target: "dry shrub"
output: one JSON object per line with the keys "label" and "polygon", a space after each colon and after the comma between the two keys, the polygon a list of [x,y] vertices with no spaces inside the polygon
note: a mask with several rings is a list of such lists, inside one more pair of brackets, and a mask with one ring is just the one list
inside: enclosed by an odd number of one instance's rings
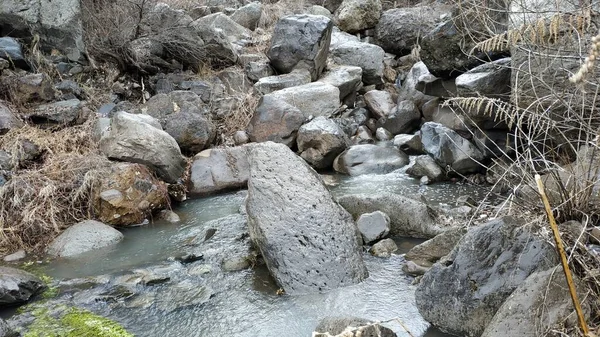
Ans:
{"label": "dry shrub", "polygon": [[217,127],[218,133],[222,138],[218,140],[221,144],[233,145],[232,136],[236,131],[245,130],[249,124],[259,103],[259,98],[255,95],[250,93],[241,98],[236,110],[231,112],[224,118],[220,122]]}

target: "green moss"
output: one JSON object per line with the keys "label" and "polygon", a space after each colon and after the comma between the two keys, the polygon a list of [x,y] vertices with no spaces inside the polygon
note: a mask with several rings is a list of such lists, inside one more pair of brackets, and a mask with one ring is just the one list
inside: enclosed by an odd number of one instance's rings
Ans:
{"label": "green moss", "polygon": [[47,309],[37,309],[32,312],[36,319],[23,336],[26,337],[131,337],[135,336],[128,332],[119,324],[107,318],[102,317],[85,310],[72,308],[60,319],[55,318],[49,315]]}

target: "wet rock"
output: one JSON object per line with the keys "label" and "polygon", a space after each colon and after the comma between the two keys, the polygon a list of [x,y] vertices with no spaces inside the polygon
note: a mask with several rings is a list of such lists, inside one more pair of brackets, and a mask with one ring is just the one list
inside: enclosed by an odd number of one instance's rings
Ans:
{"label": "wet rock", "polygon": [[480,150],[470,142],[454,131],[438,123],[430,122],[426,122],[421,129],[422,142],[425,150],[428,153],[442,166],[449,166],[454,170],[461,174],[475,172],[481,168],[480,163],[484,158]]}
{"label": "wet rock", "polygon": [[352,35],[342,32],[333,32],[331,40],[331,44],[329,52],[331,63],[339,65],[356,66],[362,68],[362,80],[367,85],[383,83],[382,76],[383,76],[385,51],[380,47],[372,44],[360,42],[358,38]]}
{"label": "wet rock", "polygon": [[408,134],[400,134],[395,136],[393,140],[393,144],[400,150],[405,153],[409,155],[419,155],[424,153],[423,145],[421,141],[421,136],[420,131],[412,135]]}
{"label": "wet rock", "polygon": [[417,262],[419,264],[424,265],[433,264],[450,253],[466,232],[466,229],[462,228],[454,228],[441,233],[433,238],[414,247],[405,255],[406,260]]}
{"label": "wet rock", "polygon": [[257,27],[262,14],[263,8],[261,2],[252,2],[248,4],[239,8],[231,15],[231,19],[242,26],[251,30],[255,30]]}
{"label": "wet rock", "polygon": [[416,291],[416,301],[419,311],[425,319],[441,329],[457,335],[481,335],[503,303],[516,288],[523,283],[528,276],[537,271],[551,268],[557,264],[556,252],[546,240],[535,235],[531,229],[511,217],[504,217],[475,228],[470,229],[448,256],[434,265],[423,277]]}
{"label": "wet rock", "polygon": [[204,258],[203,254],[188,253],[175,257],[175,260],[180,262],[183,264],[188,264],[203,260]]}
{"label": "wet rock", "polygon": [[392,139],[393,137],[392,133],[382,127],[378,127],[376,131],[376,136],[377,140],[382,141],[388,141]]}
{"label": "wet rock", "polygon": [[316,169],[323,169],[331,167],[336,157],[346,149],[350,144],[350,140],[338,124],[333,121],[324,117],[318,117],[299,128],[297,140],[299,155]]}
{"label": "wet rock", "polygon": [[425,274],[430,268],[423,266],[419,265],[416,263],[412,261],[408,261],[403,264],[402,269],[406,274],[413,276],[420,276]]}
{"label": "wet rock", "polygon": [[283,18],[278,21],[274,29],[270,47],[267,53],[273,67],[281,73],[288,73],[296,69],[305,69],[310,72],[312,80],[317,80],[325,67],[330,45],[333,23],[328,17],[302,14],[301,14],[288,16]]}
{"label": "wet rock", "polygon": [[281,99],[271,94],[262,97],[254,114],[250,122],[247,130],[249,137],[252,142],[260,142],[271,141],[285,144],[290,147],[295,143],[297,132],[304,122],[306,118],[301,110]]}
{"label": "wet rock", "polygon": [[163,210],[159,213],[159,217],[164,220],[170,223],[178,223],[181,221],[179,215],[176,213],[170,210]]}
{"label": "wet rock", "polygon": [[[506,300],[499,309],[481,336],[486,337],[496,337],[505,336],[506,331],[511,331],[515,336],[532,337],[538,336],[539,327],[550,328],[558,325],[576,327],[574,316],[576,315],[569,292],[564,275],[558,267],[543,271],[535,272],[525,279]],[[585,297],[585,286],[576,279],[576,283],[580,299]]]}
{"label": "wet rock", "polygon": [[8,60],[11,65],[15,64],[16,67],[28,69],[28,65],[23,53],[21,45],[18,41],[11,37],[0,37],[0,59]]}
{"label": "wet rock", "polygon": [[121,241],[124,237],[122,233],[111,227],[98,221],[91,220],[87,220],[78,223],[70,227],[53,240],[49,245],[46,251],[48,255],[56,257],[72,257],[89,251],[101,249],[115,244]]}
{"label": "wet rock", "polygon": [[3,101],[0,100],[0,136],[5,134],[12,129],[21,127],[24,125],[22,121],[16,117],[16,116]]}
{"label": "wet rock", "polygon": [[508,98],[511,92],[511,58],[505,58],[483,64],[468,71],[455,78],[458,95],[462,97],[478,97],[482,96],[494,98]]}
{"label": "wet rock", "polygon": [[373,242],[383,238],[389,234],[390,230],[390,219],[388,215],[380,211],[374,211],[376,212],[361,214],[356,223],[365,244],[370,244]]}
{"label": "wet rock", "polygon": [[409,162],[408,156],[392,147],[385,147],[367,144],[361,145],[354,145],[350,147],[338,156],[334,162],[334,169],[338,172],[350,175],[375,174],[385,174],[406,166]]}
{"label": "wet rock", "polygon": [[365,319],[354,317],[326,317],[320,321],[313,334],[314,337],[357,337],[361,336],[378,337],[396,337],[397,335],[391,330],[371,321]]}
{"label": "wet rock", "polygon": [[185,281],[175,285],[162,288],[162,289],[157,296],[156,303],[156,307],[167,314],[176,310],[193,306],[198,306],[208,302],[213,295],[212,289],[206,286],[199,285],[189,281]]}
{"label": "wet rock", "polygon": [[252,146],[250,145],[236,147],[215,149],[206,150],[194,156],[188,185],[188,190],[191,195],[205,195],[229,190],[242,188],[246,186],[249,174],[248,152]]}
{"label": "wet rock", "polygon": [[379,21],[382,9],[382,5],[380,0],[344,0],[340,6],[336,11],[334,20],[337,26],[343,31],[350,33],[355,33],[375,26]]}
{"label": "wet rock", "polygon": [[233,137],[235,145],[239,146],[247,143],[250,141],[248,134],[247,135],[246,131],[241,130],[235,132]]}
{"label": "wet rock", "polygon": [[11,262],[15,262],[21,260],[23,260],[27,255],[25,251],[26,250],[18,250],[17,252],[4,256],[3,261],[6,262],[10,263]]}
{"label": "wet rock", "polygon": [[29,301],[34,296],[42,291],[46,288],[45,284],[36,276],[25,271],[9,267],[0,267],[0,307],[5,307],[20,304]]}
{"label": "wet rock", "polygon": [[390,219],[390,234],[396,236],[401,236],[419,238],[431,238],[453,227],[443,225],[437,218],[437,214],[423,202],[395,194],[383,192],[379,192],[373,195],[361,194],[343,196],[338,199],[339,203],[356,218],[363,214],[377,211],[381,211],[388,215]]}
{"label": "wet rock", "polygon": [[262,78],[267,77],[274,75],[274,72],[270,65],[267,61],[251,61],[246,64],[245,69],[246,75],[250,80],[254,81],[258,81]]}
{"label": "wet rock", "polygon": [[229,272],[234,272],[244,270],[250,268],[250,262],[247,258],[241,257],[236,257],[238,258],[233,258],[224,260],[221,267],[224,271]]}
{"label": "wet rock", "polygon": [[418,128],[421,120],[421,114],[417,106],[412,101],[404,100],[399,102],[395,108],[391,110],[391,113],[381,118],[377,121],[377,125],[390,131],[394,135],[411,132]]}
{"label": "wet rock", "polygon": [[340,92],[340,101],[360,88],[362,77],[362,70],[360,67],[352,66],[335,66],[323,74],[319,80],[320,81],[334,86],[338,88]]}
{"label": "wet rock", "polygon": [[304,69],[298,69],[300,70],[295,70],[290,73],[286,74],[279,75],[260,78],[254,85],[254,88],[259,94],[264,95],[271,93],[275,91],[298,86],[306,84],[311,83],[311,78],[310,72]]}
{"label": "wet rock", "polygon": [[418,178],[425,176],[427,176],[431,182],[443,180],[445,175],[443,169],[436,163],[434,159],[427,155],[423,155],[417,157],[414,164],[407,169],[406,172],[409,175]]}
{"label": "wet rock", "polygon": [[386,91],[373,90],[368,92],[364,96],[364,100],[370,112],[378,119],[387,116],[391,114],[396,105],[392,98],[391,94]]}
{"label": "wet rock", "polygon": [[409,54],[413,48],[417,45],[422,37],[434,28],[440,17],[443,12],[443,6],[435,4],[426,6],[415,6],[392,9],[384,11],[376,27],[376,36],[377,42],[386,52],[394,54],[398,56]]}
{"label": "wet rock", "polygon": [[[286,292],[291,294],[321,291],[357,283],[366,278],[368,274],[360,253],[360,237],[350,215],[336,203],[318,175],[288,148],[280,144],[264,143],[253,148],[250,158],[251,175],[249,180],[248,197],[246,207],[251,238],[259,248],[271,273]],[[275,201],[279,207],[271,207]]]}
{"label": "wet rock", "polygon": [[111,166],[111,172],[101,179],[100,185],[94,196],[94,207],[95,213],[99,220],[107,224],[118,226],[126,226],[138,224],[151,215],[154,210],[158,210],[169,204],[167,188],[164,183],[155,178],[145,166],[137,164],[121,163]]}
{"label": "wet rock", "polygon": [[295,107],[301,111],[306,119],[310,116],[318,117],[319,116],[328,116],[336,112],[340,105],[339,97],[340,93],[339,89],[329,84],[316,82],[276,91],[270,94],[273,97],[283,101]]}
{"label": "wet rock", "polygon": [[140,121],[130,114],[123,112],[118,112],[111,120],[111,128],[108,134],[103,137],[100,142],[100,148],[102,152],[110,158],[126,161],[141,163],[155,170],[159,176],[167,182],[174,183],[182,176],[185,170],[185,161],[181,154],[179,147],[175,139],[165,132],[146,123]]}
{"label": "wet rock", "polygon": [[393,240],[388,238],[380,241],[374,244],[369,250],[369,252],[373,255],[377,257],[390,257],[394,252],[398,250],[398,248],[396,244]]}

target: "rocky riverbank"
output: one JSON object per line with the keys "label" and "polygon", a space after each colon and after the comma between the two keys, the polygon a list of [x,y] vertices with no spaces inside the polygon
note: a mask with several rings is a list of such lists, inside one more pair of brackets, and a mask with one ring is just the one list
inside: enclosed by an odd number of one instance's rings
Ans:
{"label": "rocky riverbank", "polygon": [[[596,4],[580,9],[563,0],[549,6],[541,1],[492,2],[483,7],[477,2],[429,1],[402,6],[378,0],[280,2],[209,1],[199,6],[180,1],[117,4],[109,1],[75,0],[37,0],[0,5],[0,253],[7,263],[48,258],[69,260],[112,249],[127,239],[127,229],[148,226],[157,221],[182,222],[175,210],[189,199],[245,190],[239,211],[213,219],[208,226],[173,243],[190,248],[166,265],[88,280],[48,280],[9,266],[0,275],[0,307],[13,306],[46,297],[46,304],[34,304],[6,324],[0,319],[0,336],[33,336],[38,325],[92,324],[111,327],[116,337],[130,334],[116,324],[93,315],[94,301],[169,313],[209,305],[214,294],[227,292],[214,282],[224,273],[239,273],[263,264],[277,285],[276,294],[294,298],[358,287],[372,279],[364,253],[383,259],[397,256],[396,237],[428,239],[405,254],[401,269],[416,279],[415,303],[423,318],[443,331],[460,336],[501,336],[519,329],[519,337],[557,332],[577,334],[566,290],[531,303],[527,293],[543,294],[542,281],[551,289],[564,289],[549,236],[532,176],[542,174],[570,254],[589,323],[596,326],[597,287],[594,271],[600,266],[597,218],[596,100],[592,96],[599,91],[591,26],[598,21]],[[457,193],[447,205],[438,205],[420,193],[400,194],[381,191],[333,196],[331,172],[355,177],[404,173],[424,188],[436,184],[474,184],[490,191],[484,200]],[[314,334],[394,336],[402,332],[362,318],[324,318]],[[72,299],[48,312],[55,289]],[[568,79],[577,72],[588,48],[593,54],[571,84]],[[160,284],[157,292],[145,292],[145,288]],[[220,271],[207,281],[211,267]],[[561,50],[553,59],[547,50]]]}

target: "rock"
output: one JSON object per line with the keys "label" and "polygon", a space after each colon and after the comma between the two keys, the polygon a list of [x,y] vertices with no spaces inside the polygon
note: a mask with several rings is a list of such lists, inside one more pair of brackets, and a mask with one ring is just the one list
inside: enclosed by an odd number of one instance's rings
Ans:
{"label": "rock", "polygon": [[397,335],[391,330],[371,321],[365,319],[353,317],[326,317],[320,321],[313,334],[313,337],[357,337],[361,336],[378,337],[397,337]]}
{"label": "rock", "polygon": [[185,161],[181,154],[179,147],[175,139],[167,133],[144,122],[137,120],[134,115],[123,112],[118,112],[111,120],[111,129],[107,135],[100,140],[100,150],[110,158],[143,164],[155,170],[159,176],[167,182],[174,183],[182,176],[185,170]]}
{"label": "rock", "polygon": [[152,32],[156,33],[160,33],[165,30],[170,29],[176,29],[189,26],[194,21],[184,10],[171,8],[167,3],[158,3],[147,12],[148,17],[146,19]]}
{"label": "rock", "polygon": [[271,40],[271,44],[267,54],[272,66],[278,71],[282,73],[288,73],[296,69],[305,69],[310,72],[312,80],[317,80],[325,67],[330,45],[333,23],[328,17],[302,14],[301,14],[295,15],[287,16],[279,20],[276,25]]}
{"label": "rock", "polygon": [[336,11],[343,1],[344,0],[308,0],[306,5],[317,5],[321,6],[325,8],[330,12],[333,13]]}
{"label": "rock", "polygon": [[421,141],[421,137],[420,132],[418,132],[412,135],[406,134],[400,134],[395,136],[393,140],[393,145],[403,152],[409,155],[419,155],[424,153],[423,145]]}
{"label": "rock", "polygon": [[442,6],[435,4],[425,6],[420,6],[397,8],[384,11],[376,27],[376,38],[377,42],[386,52],[394,54],[398,56],[409,54],[413,48],[418,45],[420,39],[434,28],[440,17],[449,6]]}
{"label": "rock", "polygon": [[255,30],[257,27],[261,17],[263,9],[261,2],[252,2],[248,4],[239,8],[231,15],[231,19],[242,26],[251,30]]}
{"label": "rock", "polygon": [[481,96],[493,98],[508,98],[511,92],[511,58],[504,58],[495,61],[483,64],[468,71],[458,76],[455,80],[458,95],[464,97],[481,97]]}
{"label": "rock", "polygon": [[[326,290],[358,283],[368,276],[360,251],[360,237],[350,215],[336,203],[318,175],[288,148],[281,144],[265,143],[256,145],[252,150],[250,157],[250,176],[246,204],[250,236],[260,250],[269,270],[282,288],[289,294],[313,292]],[[272,207],[274,202],[279,206]]]}
{"label": "rock", "polygon": [[[558,325],[562,326],[566,325],[572,327],[576,325],[574,317],[575,313],[564,275],[559,267],[532,273],[506,300],[499,309],[481,336],[486,337],[500,337],[503,332],[510,331],[516,335],[526,337],[536,337],[540,328],[551,328]],[[585,297],[584,285],[575,279],[580,299]]]}
{"label": "rock", "polygon": [[243,270],[247,269],[251,267],[250,261],[246,258],[242,257],[236,257],[238,258],[233,258],[224,260],[221,266],[222,269],[227,272],[234,272]]}
{"label": "rock", "polygon": [[388,215],[380,211],[374,211],[376,212],[361,214],[356,223],[365,244],[369,244],[383,238],[389,234],[390,230],[390,219]]}
{"label": "rock", "polygon": [[391,94],[386,91],[375,90],[371,90],[364,95],[364,100],[369,110],[377,119],[385,117],[391,114],[396,105],[392,98]]}
{"label": "rock", "polygon": [[13,331],[8,324],[8,323],[1,318],[0,319],[0,337],[19,337],[19,334]]}
{"label": "rock", "polygon": [[27,114],[26,117],[35,124],[46,127],[59,126],[67,126],[77,124],[77,122],[81,121],[84,110],[84,103],[75,98],[75,99],[40,105]]}
{"label": "rock", "polygon": [[421,114],[417,106],[412,101],[404,100],[399,102],[397,106],[392,110],[390,114],[381,118],[377,121],[377,125],[384,128],[394,135],[411,132],[420,125],[421,118]]}
{"label": "rock", "polygon": [[0,8],[0,36],[8,35],[19,38],[30,38],[35,34],[39,35],[41,50],[50,53],[54,48],[72,61],[76,61],[82,58],[85,47],[83,37],[82,16],[80,0],[34,0],[32,1],[16,1],[4,2]]}
{"label": "rock", "polygon": [[199,306],[208,302],[213,295],[213,290],[208,287],[199,285],[194,282],[187,280],[177,284],[161,288],[161,292],[157,295],[156,306],[157,308],[165,313],[169,313],[183,308]]}
{"label": "rock", "polygon": [[159,213],[159,217],[169,223],[179,223],[181,220],[178,214],[170,210],[163,210]]}
{"label": "rock", "polygon": [[558,261],[554,248],[543,238],[537,237],[531,229],[511,217],[506,217],[489,222],[484,225],[470,229],[448,256],[434,265],[423,277],[416,291],[416,304],[422,316],[438,328],[453,334],[475,336],[481,335],[503,303],[516,288],[523,283],[528,276],[537,271],[547,269],[556,265]]}
{"label": "rock", "polygon": [[[472,132],[469,127],[472,123],[462,114],[457,113],[451,107],[443,105],[442,101],[434,100],[433,101],[427,102],[425,106],[429,109],[431,108],[432,115],[430,117],[432,122],[438,123],[449,129],[460,132],[465,135],[470,136]],[[440,105],[435,106],[436,102]],[[425,115],[425,109],[424,112]]]}
{"label": "rock", "polygon": [[350,140],[338,124],[331,120],[324,117],[318,117],[299,128],[297,140],[299,155],[311,165],[315,168],[320,169],[330,168],[333,164],[335,158],[347,148],[350,144]]}
{"label": "rock", "polygon": [[600,242],[600,227],[599,227],[596,226],[592,228],[589,234],[589,238],[591,242],[595,244],[599,244]]}
{"label": "rock", "polygon": [[11,37],[0,37],[0,59],[3,59],[9,61],[11,65],[15,65],[16,67],[28,69],[28,65],[23,53],[21,45],[18,41]]}
{"label": "rock", "polygon": [[21,260],[23,260],[27,255],[25,251],[26,250],[18,250],[17,252],[7,255],[3,258],[3,261],[8,263],[15,262]]}
{"label": "rock", "polygon": [[22,121],[16,117],[8,106],[4,104],[4,102],[0,100],[0,136],[5,134],[12,129],[21,127],[24,125]]}
{"label": "rock", "polygon": [[443,170],[435,161],[435,160],[428,155],[417,156],[413,165],[406,169],[406,173],[411,176],[416,178],[420,178],[424,176],[427,176],[431,182],[443,180],[445,175]]}
{"label": "rock", "polygon": [[307,70],[303,69],[299,69],[287,74],[264,77],[259,79],[254,85],[254,89],[261,95],[265,95],[271,93],[275,91],[280,90],[287,88],[295,87],[311,83],[311,75]]}
{"label": "rock", "polygon": [[205,195],[235,189],[244,188],[247,184],[249,173],[248,152],[252,146],[249,145],[236,147],[215,149],[208,149],[194,156],[190,176],[188,183],[188,190],[191,195]]}
{"label": "rock", "polygon": [[42,291],[46,288],[45,284],[36,276],[25,271],[9,267],[0,267],[0,307],[5,307],[20,304],[29,301],[34,296]]}
{"label": "rock", "polygon": [[425,151],[431,155],[438,163],[444,167],[449,166],[454,170],[461,174],[475,172],[480,169],[480,163],[484,158],[480,150],[467,140],[452,130],[438,123],[428,122],[423,125],[421,131],[422,141]]}
{"label": "rock", "polygon": [[19,102],[27,103],[32,102],[45,102],[53,100],[55,96],[55,94],[51,79],[46,74],[35,73],[37,74],[31,74],[20,76],[13,75],[0,78],[0,84],[3,84],[6,88],[10,88],[10,95]]}
{"label": "rock", "polygon": [[246,131],[240,130],[234,133],[233,137],[235,145],[239,146],[247,143],[250,141],[248,134],[247,135]]}
{"label": "rock", "polygon": [[385,174],[406,166],[409,162],[408,156],[394,148],[390,147],[385,147],[369,144],[355,145],[350,147],[338,156],[335,160],[333,166],[336,171],[342,173],[350,175],[375,174]]}
{"label": "rock", "polygon": [[457,91],[456,86],[454,79],[447,79],[439,78],[429,73],[420,76],[416,84],[415,89],[427,96],[438,97],[443,98],[452,97],[456,96]]}
{"label": "rock", "polygon": [[11,154],[10,153],[3,150],[0,150],[0,170],[7,171],[11,171],[14,167],[13,159]]}
{"label": "rock", "polygon": [[362,70],[360,67],[352,66],[334,66],[333,68],[329,69],[323,74],[319,80],[319,82],[323,82],[334,86],[338,88],[340,92],[340,100],[342,100],[349,95],[357,91],[361,84],[362,76]]}
{"label": "rock", "polygon": [[393,137],[392,133],[391,133],[387,130],[385,128],[379,127],[376,131],[376,136],[377,140],[382,141],[388,141],[392,139]]}
{"label": "rock", "polygon": [[63,80],[55,85],[55,89],[59,91],[62,95],[63,100],[72,99],[76,98],[79,99],[83,99],[85,95],[82,88],[74,81],[70,80]]}
{"label": "rock", "polygon": [[420,276],[425,274],[430,268],[419,265],[417,263],[410,261],[408,261],[403,264],[402,269],[406,274],[413,276]]}
{"label": "rock", "polygon": [[435,212],[423,202],[399,195],[385,192],[379,192],[373,195],[362,194],[341,196],[338,201],[341,205],[356,218],[365,213],[380,211],[388,215],[390,219],[390,234],[394,236],[401,236],[419,238],[431,238],[447,230],[453,229],[440,223]]}
{"label": "rock", "polygon": [[406,253],[405,258],[406,260],[413,261],[421,265],[429,265],[436,262],[450,253],[466,232],[466,228],[454,228],[441,233],[433,238],[413,247],[410,251]]}
{"label": "rock", "polygon": [[216,128],[214,124],[210,119],[198,114],[190,113],[177,113],[172,115],[164,121],[164,131],[173,137],[182,150],[187,153],[196,153],[210,146],[216,137]]}
{"label": "rock", "polygon": [[[140,112],[157,119],[161,125],[164,125],[168,119],[172,119],[172,115],[177,113],[192,114],[196,114],[204,116],[208,116],[208,109],[203,97],[191,91],[181,90],[176,90],[165,94],[158,94],[150,98],[145,105],[140,108]],[[210,101],[210,95],[208,95],[207,100]]]}
{"label": "rock", "polygon": [[267,77],[274,75],[274,72],[270,65],[267,61],[250,61],[245,67],[246,76],[251,80],[256,82],[262,78]]}
{"label": "rock", "polygon": [[382,78],[384,69],[384,62],[385,52],[381,47],[367,43],[360,42],[357,38],[349,34],[341,32],[333,32],[331,40],[331,45],[329,51],[331,61],[333,64],[360,67],[362,70],[362,80],[366,85],[377,84],[383,84]]}
{"label": "rock", "polygon": [[164,183],[155,178],[145,166],[139,164],[117,163],[111,167],[111,171],[106,176],[102,177],[93,199],[95,213],[99,221],[115,226],[129,226],[141,223],[151,215],[153,211],[161,209],[169,204],[167,188]]}
{"label": "rock", "polygon": [[316,82],[272,92],[270,95],[287,103],[299,109],[307,119],[310,116],[318,117],[319,116],[328,116],[336,112],[340,105],[339,97],[340,93],[339,89],[329,84]]}
{"label": "rock", "polygon": [[294,145],[298,129],[302,126],[306,118],[301,110],[281,99],[271,94],[262,97],[250,122],[247,130],[249,137],[252,142],[260,142],[271,141],[285,144],[290,147]]}
{"label": "rock", "polygon": [[245,39],[250,39],[250,31],[246,28],[240,25],[223,13],[215,13],[200,18],[193,22],[191,25],[203,41],[206,47],[206,55],[208,55],[214,65],[219,65],[225,67],[233,65],[237,62],[239,53],[234,45],[234,42]]}
{"label": "rock", "polygon": [[405,80],[403,81],[398,93],[398,102],[405,100],[411,101],[415,104],[420,108],[427,102],[434,98],[424,94],[416,88],[420,85],[422,79],[431,77],[431,75],[426,65],[422,62],[415,63],[406,76]]}
{"label": "rock", "polygon": [[390,257],[394,252],[398,250],[398,248],[395,242],[391,239],[384,239],[374,244],[369,250],[369,252],[373,255],[377,257]]}
{"label": "rock", "polygon": [[47,248],[46,253],[51,256],[56,257],[73,257],[80,254],[94,250],[98,250],[115,244],[121,241],[124,237],[122,233],[115,229],[101,222],[92,220],[87,220],[78,223],[68,228],[51,242]]}
{"label": "rock", "polygon": [[380,0],[344,0],[335,13],[335,23],[341,30],[350,33],[355,33],[375,26],[379,21],[382,9],[382,4]]}
{"label": "rock", "polygon": [[370,130],[367,126],[360,126],[357,131],[355,136],[353,137],[352,138],[352,143],[356,145],[363,144],[372,144],[376,141],[373,138],[372,132]]}
{"label": "rock", "polygon": [[319,5],[314,5],[305,10],[307,14],[315,15],[319,15],[327,17],[330,19],[334,18],[333,17],[332,12],[331,12],[326,8]]}

